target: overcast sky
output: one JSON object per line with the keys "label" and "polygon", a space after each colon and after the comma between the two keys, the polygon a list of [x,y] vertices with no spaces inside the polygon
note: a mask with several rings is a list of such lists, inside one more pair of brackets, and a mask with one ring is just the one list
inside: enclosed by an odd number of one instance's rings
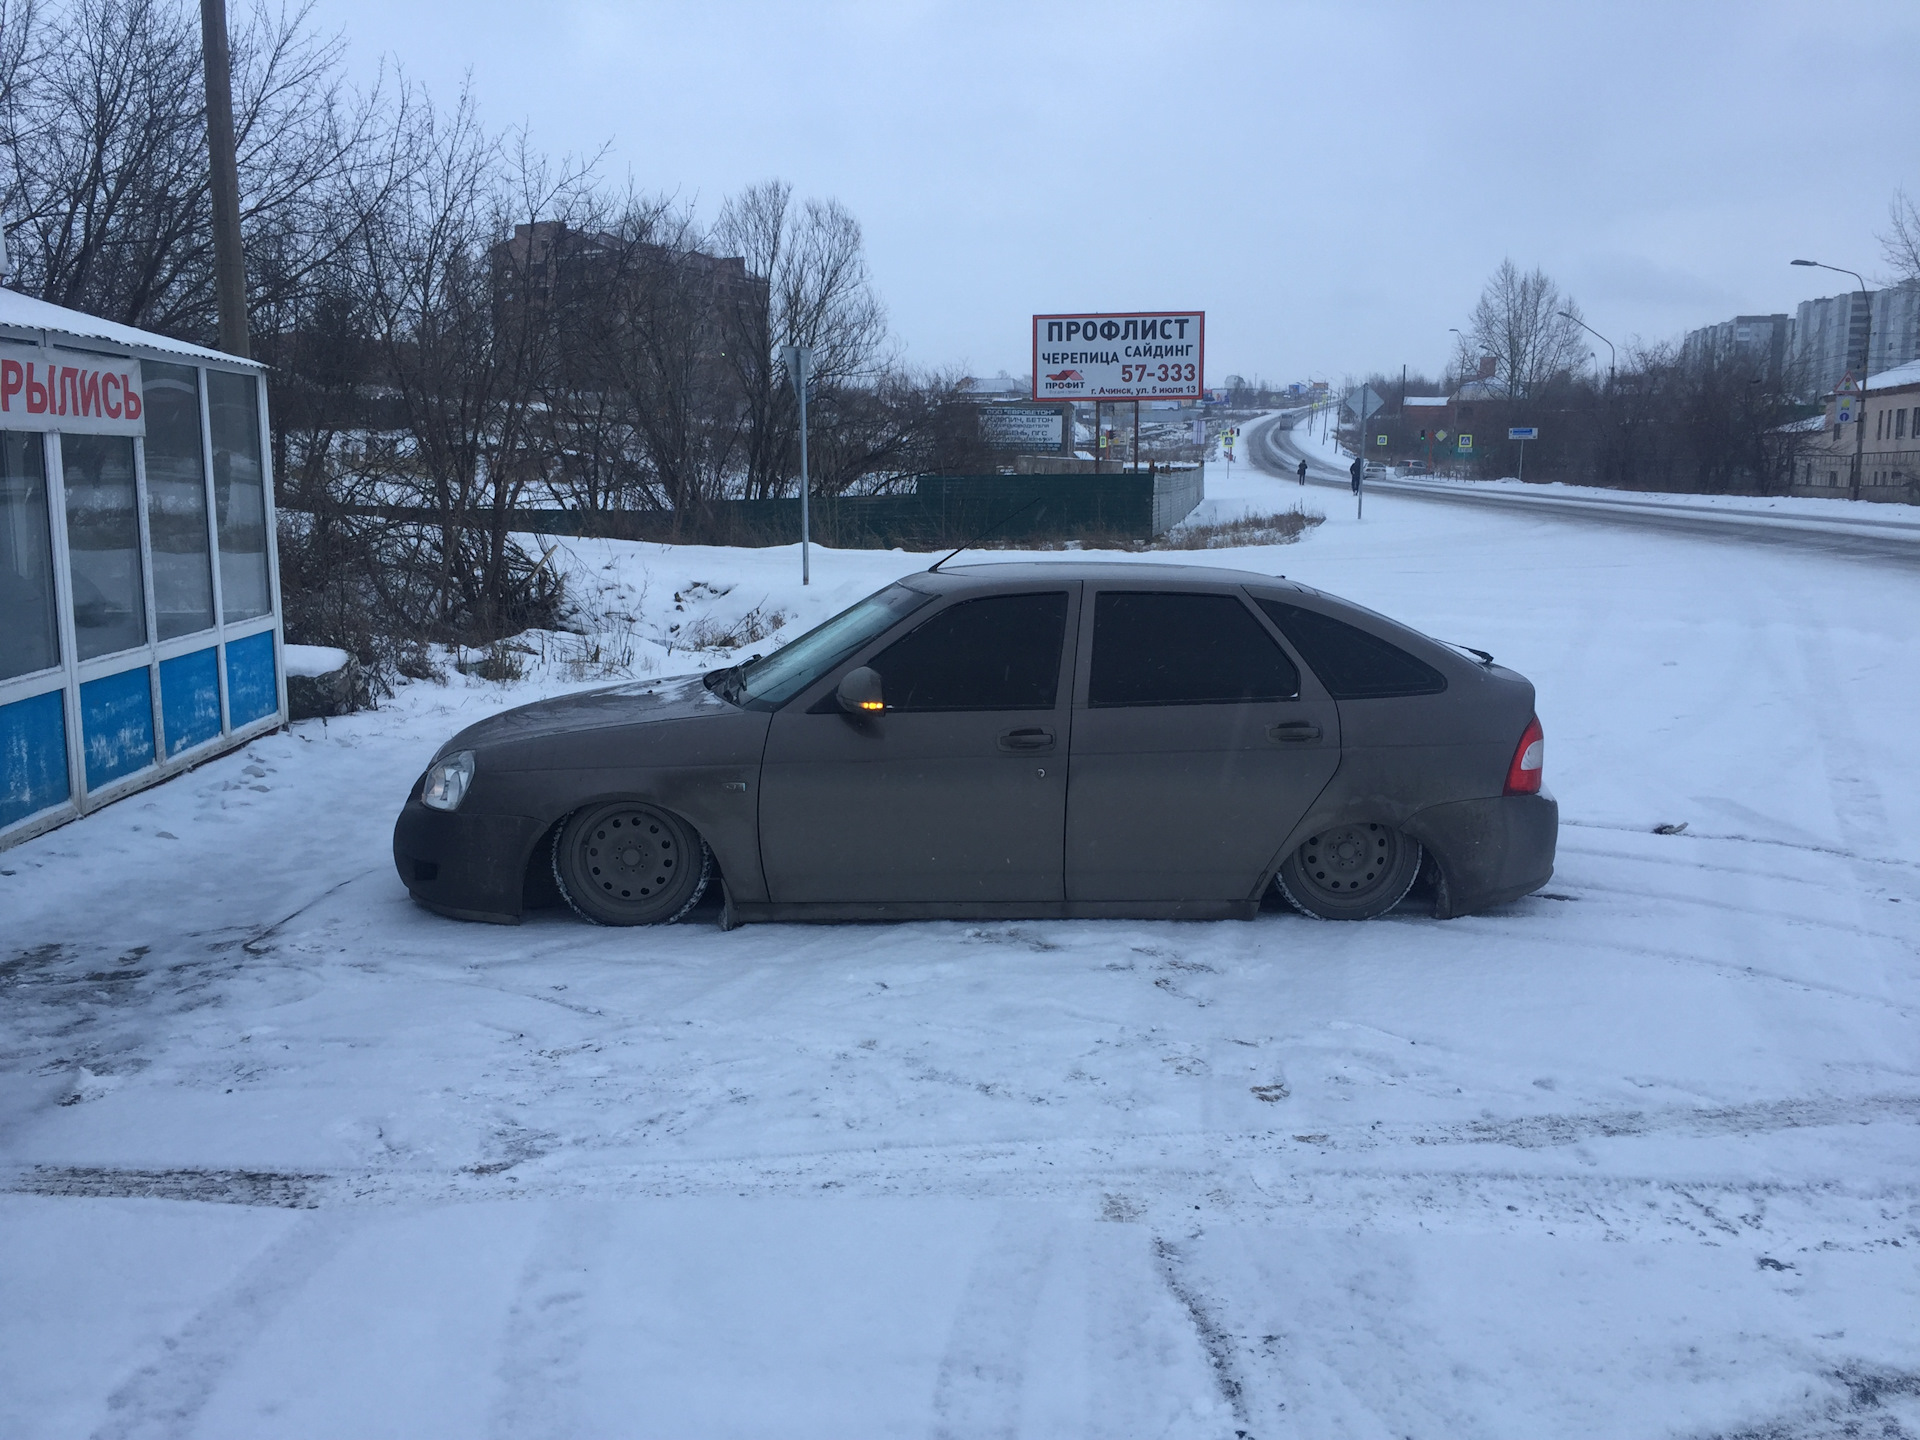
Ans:
{"label": "overcast sky", "polygon": [[345,32],[355,73],[368,78],[384,56],[448,100],[467,73],[489,123],[529,125],[536,142],[557,153],[613,145],[607,173],[695,201],[708,217],[730,190],[771,176],[845,203],[863,223],[874,278],[909,362],[1025,373],[1034,311],[1206,309],[1211,381],[1235,372],[1281,381],[1411,365],[1437,371],[1488,273],[1505,257],[1547,270],[1614,342],[1663,338],[1738,313],[1779,311],[1852,282],[1786,264],[1801,255],[1877,274],[1888,203],[1898,187],[1920,196],[1920,4],[1905,0],[1840,5],[1536,0],[1529,4],[937,3],[933,0],[653,3],[317,0],[317,23]]}

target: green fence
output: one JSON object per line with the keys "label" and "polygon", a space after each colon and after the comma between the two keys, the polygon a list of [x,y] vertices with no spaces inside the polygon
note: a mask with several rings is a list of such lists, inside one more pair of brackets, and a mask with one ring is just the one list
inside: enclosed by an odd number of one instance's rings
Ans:
{"label": "green fence", "polygon": [[[1117,474],[920,476],[912,493],[814,499],[809,506],[811,540],[828,547],[929,549],[959,545],[994,526],[989,543],[1079,540],[1145,541],[1166,533],[1198,504],[1203,490],[1198,468]],[[713,501],[696,511],[580,511],[529,509],[512,512],[510,528],[538,533],[651,541],[759,547],[794,543],[799,538],[799,499]],[[430,511],[388,506],[380,512],[396,519],[432,520]]]}

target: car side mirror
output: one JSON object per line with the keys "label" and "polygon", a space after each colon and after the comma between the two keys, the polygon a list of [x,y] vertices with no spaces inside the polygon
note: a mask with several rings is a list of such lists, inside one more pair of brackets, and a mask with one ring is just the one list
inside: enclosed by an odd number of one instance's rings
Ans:
{"label": "car side mirror", "polygon": [[881,675],[870,667],[862,666],[849,671],[841,680],[836,690],[836,700],[843,712],[858,716],[878,716],[884,709]]}

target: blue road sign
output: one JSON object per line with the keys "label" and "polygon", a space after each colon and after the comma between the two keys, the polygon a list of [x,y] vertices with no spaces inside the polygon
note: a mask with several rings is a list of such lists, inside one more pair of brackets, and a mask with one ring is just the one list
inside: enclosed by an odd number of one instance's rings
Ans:
{"label": "blue road sign", "polygon": [[1508,437],[1510,441],[1536,440],[1538,436],[1538,427],[1526,426],[1528,427],[1510,427],[1508,431]]}

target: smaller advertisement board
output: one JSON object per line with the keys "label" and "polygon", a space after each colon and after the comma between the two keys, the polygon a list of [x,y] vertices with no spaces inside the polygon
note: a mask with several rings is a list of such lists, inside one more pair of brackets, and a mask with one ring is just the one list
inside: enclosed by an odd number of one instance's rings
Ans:
{"label": "smaller advertisement board", "polygon": [[1063,406],[989,405],[979,411],[980,436],[991,448],[1033,453],[1057,452],[1066,448],[1063,437],[1067,436]]}

